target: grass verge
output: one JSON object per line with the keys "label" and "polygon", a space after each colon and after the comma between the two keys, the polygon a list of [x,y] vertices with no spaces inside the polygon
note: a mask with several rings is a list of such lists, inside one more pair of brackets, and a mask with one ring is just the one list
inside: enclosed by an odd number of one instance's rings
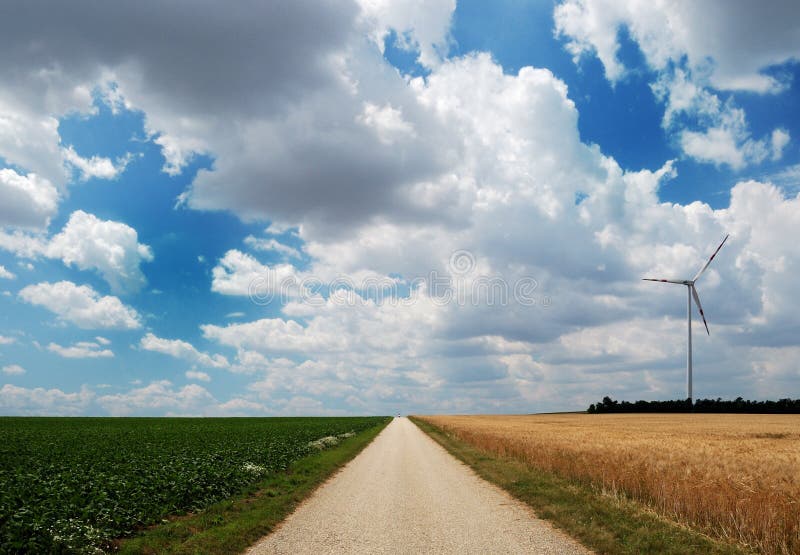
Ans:
{"label": "grass verge", "polygon": [[531,506],[539,517],[547,520],[598,553],[617,554],[655,553],[680,555],[701,554],[729,555],[751,553],[737,546],[715,540],[701,533],[661,517],[631,500],[602,493],[589,485],[574,482],[528,466],[517,460],[491,455],[451,436],[440,429],[418,418],[410,417],[415,424],[457,458],[472,468],[478,475],[506,490],[513,496]]}
{"label": "grass verge", "polygon": [[238,495],[211,506],[199,513],[176,517],[166,523],[144,530],[137,535],[120,541],[119,552],[125,554],[193,554],[200,553],[229,554],[240,553],[259,539],[273,530],[275,526],[293,511],[295,507],[329,477],[363,450],[390,422],[388,418],[383,424],[376,426],[343,441],[339,445],[308,456],[292,464],[287,471],[272,474]]}

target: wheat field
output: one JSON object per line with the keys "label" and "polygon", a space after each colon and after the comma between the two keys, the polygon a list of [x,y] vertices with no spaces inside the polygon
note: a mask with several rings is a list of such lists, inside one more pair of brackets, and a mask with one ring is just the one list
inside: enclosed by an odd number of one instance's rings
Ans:
{"label": "wheat field", "polygon": [[712,536],[734,541],[765,553],[800,553],[800,415],[658,414],[594,415],[580,414],[517,416],[427,416],[422,419],[485,451],[514,458],[533,466],[593,485],[604,492],[636,499],[663,515],[701,530]]}

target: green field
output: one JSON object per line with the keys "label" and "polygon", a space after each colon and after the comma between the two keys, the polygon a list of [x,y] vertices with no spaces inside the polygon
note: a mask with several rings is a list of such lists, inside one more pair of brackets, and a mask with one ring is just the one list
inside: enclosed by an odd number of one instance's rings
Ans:
{"label": "green field", "polygon": [[0,552],[93,552],[110,548],[114,539],[131,534],[135,530],[161,521],[167,516],[198,510],[233,495],[271,473],[285,469],[293,462],[336,443],[332,438],[358,434],[387,420],[380,417],[337,418],[223,418],[216,419],[158,418],[16,418],[0,418]]}

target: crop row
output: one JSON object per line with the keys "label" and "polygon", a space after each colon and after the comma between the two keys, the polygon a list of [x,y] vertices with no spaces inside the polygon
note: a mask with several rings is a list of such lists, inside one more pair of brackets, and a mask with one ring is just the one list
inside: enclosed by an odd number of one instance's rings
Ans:
{"label": "crop row", "polygon": [[314,442],[322,438],[360,432],[379,423],[379,418],[134,419],[89,418],[0,418],[0,553],[80,552],[89,553],[110,549],[112,540],[171,515],[198,510],[234,494],[267,473],[285,469],[290,463],[318,449]]}

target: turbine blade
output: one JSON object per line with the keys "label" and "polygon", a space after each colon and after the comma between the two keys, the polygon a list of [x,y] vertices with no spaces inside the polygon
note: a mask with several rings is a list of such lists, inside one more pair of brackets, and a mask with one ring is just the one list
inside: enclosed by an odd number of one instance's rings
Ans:
{"label": "turbine blade", "polygon": [[706,329],[708,335],[710,336],[710,332],[707,323],[701,303],[696,288],[692,285],[690,288],[694,299]]}
{"label": "turbine blade", "polygon": [[705,265],[701,269],[693,279],[693,282],[699,279],[702,274],[703,274],[727,240],[730,235],[726,235],[722,242],[711,256]]}
{"label": "turbine blade", "polygon": [[649,281],[660,282],[677,284],[686,285],[683,281],[673,280],[663,279],[643,278],[644,281]]}

